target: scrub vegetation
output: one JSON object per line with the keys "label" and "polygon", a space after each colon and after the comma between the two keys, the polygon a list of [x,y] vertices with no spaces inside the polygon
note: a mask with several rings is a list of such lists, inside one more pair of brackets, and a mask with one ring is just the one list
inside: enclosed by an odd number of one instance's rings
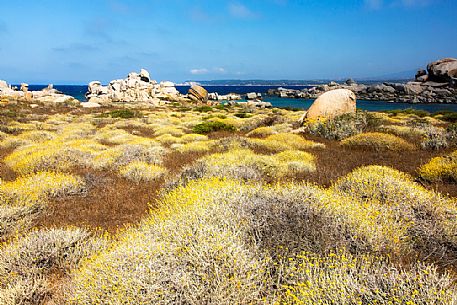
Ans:
{"label": "scrub vegetation", "polygon": [[179,105],[135,110],[109,108],[44,112],[16,105],[0,107],[0,126],[0,304],[406,304],[455,304],[457,300],[457,176],[456,131],[453,113],[433,114],[411,110],[371,113],[359,111],[355,114],[298,123],[304,112],[284,109],[248,109],[226,106],[183,107]]}

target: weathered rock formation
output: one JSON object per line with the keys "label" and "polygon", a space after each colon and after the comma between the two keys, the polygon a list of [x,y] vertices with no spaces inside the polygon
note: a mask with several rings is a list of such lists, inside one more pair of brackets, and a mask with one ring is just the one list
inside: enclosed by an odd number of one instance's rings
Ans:
{"label": "weathered rock formation", "polygon": [[330,118],[340,115],[348,113],[356,113],[356,96],[351,90],[345,89],[336,89],[327,92],[321,95],[310,107],[305,115],[305,119],[312,119],[321,117]]}
{"label": "weathered rock formation", "polygon": [[193,101],[197,103],[207,103],[209,98],[208,93],[208,91],[204,88],[200,86],[196,85],[195,85],[191,87],[188,92],[188,97]]}
{"label": "weathered rock formation", "polygon": [[436,82],[444,83],[455,82],[457,79],[457,59],[451,58],[446,58],[435,62],[431,63],[427,66],[428,76],[428,80]]}
{"label": "weathered rock formation", "polygon": [[0,80],[0,97],[3,101],[14,102],[25,102],[30,103],[31,107],[34,108],[41,106],[39,105],[50,106],[64,105],[67,106],[79,106],[80,102],[73,97],[64,94],[58,91],[51,85],[39,91],[29,91],[29,85],[23,82],[19,91],[6,83],[8,82]]}
{"label": "weathered rock formation", "polygon": [[169,101],[179,101],[181,95],[175,87],[174,83],[166,81],[159,83],[155,80],[151,80],[149,72],[144,69],[141,69],[140,73],[130,72],[126,79],[112,80],[107,86],[103,86],[100,81],[94,81],[89,83],[86,97],[89,102],[105,106],[120,103],[128,103],[133,105],[137,104],[157,106],[165,103]]}
{"label": "weathered rock formation", "polygon": [[328,91],[336,89],[347,89],[352,91],[357,95],[358,99],[367,100],[379,100],[396,102],[417,103],[457,103],[457,59],[447,58],[429,64],[427,68],[428,72],[422,69],[417,72],[415,77],[415,81],[404,83],[390,83],[386,82],[372,85],[357,84],[352,79],[340,84],[333,82],[326,85],[316,86],[308,89],[298,90],[280,88],[268,91],[268,95],[274,95],[280,97],[284,97],[314,99]]}

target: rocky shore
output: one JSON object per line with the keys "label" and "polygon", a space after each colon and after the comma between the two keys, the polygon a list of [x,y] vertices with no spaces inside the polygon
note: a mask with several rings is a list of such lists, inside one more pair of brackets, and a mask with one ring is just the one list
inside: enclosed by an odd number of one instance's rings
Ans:
{"label": "rocky shore", "polygon": [[29,104],[31,108],[35,108],[42,105],[47,106],[56,106],[60,105],[69,106],[79,106],[80,102],[73,97],[64,94],[53,88],[52,83],[42,90],[38,91],[29,91],[29,86],[25,83],[21,84],[21,86],[19,90],[8,84],[6,81],[0,80],[0,105],[13,103],[20,102],[25,102]]}
{"label": "rocky shore", "polygon": [[375,100],[412,103],[457,103],[457,59],[447,58],[429,64],[426,70],[419,70],[415,77],[415,81],[404,83],[390,83],[386,82],[372,85],[358,84],[354,81],[350,79],[343,83],[330,82],[329,84],[317,86],[307,89],[299,90],[280,88],[269,90],[268,95],[273,96],[295,98],[315,99],[327,91],[338,89],[346,89],[350,90],[356,94],[358,99],[367,100]]}

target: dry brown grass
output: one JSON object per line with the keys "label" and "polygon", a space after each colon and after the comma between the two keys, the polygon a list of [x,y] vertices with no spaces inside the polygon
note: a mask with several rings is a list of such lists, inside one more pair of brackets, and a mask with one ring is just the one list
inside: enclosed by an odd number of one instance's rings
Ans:
{"label": "dry brown grass", "polygon": [[[389,166],[404,172],[408,173],[414,177],[418,177],[417,169],[421,166],[429,162],[431,158],[438,156],[446,155],[449,151],[428,151],[420,150],[404,152],[383,151],[381,152],[357,148],[349,148],[341,146],[338,142],[326,140],[317,137],[307,136],[308,139],[322,142],[326,145],[326,149],[317,149],[311,150],[316,157],[317,167],[317,171],[306,176],[307,180],[318,184],[327,187],[339,178],[349,173],[357,167],[369,165],[378,165]],[[432,183],[434,184],[422,183],[425,187],[435,190],[444,194],[448,194],[453,197],[457,197],[457,184],[447,183]]]}

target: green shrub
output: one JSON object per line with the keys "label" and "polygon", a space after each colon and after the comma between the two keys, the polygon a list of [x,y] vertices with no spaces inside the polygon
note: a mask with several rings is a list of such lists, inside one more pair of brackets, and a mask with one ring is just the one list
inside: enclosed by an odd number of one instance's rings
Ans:
{"label": "green shrub", "polygon": [[406,108],[408,109],[404,109],[388,110],[384,112],[394,115],[393,116],[399,115],[397,114],[402,114],[415,115],[419,117],[423,117],[430,116],[430,113],[426,111],[422,110],[415,109],[411,108]]}
{"label": "green shrub", "polygon": [[213,108],[209,106],[205,106],[207,105],[203,106],[197,107],[193,109],[194,111],[202,113],[203,112],[209,112],[213,110]]}
{"label": "green shrub", "polygon": [[199,124],[193,127],[193,133],[201,134],[205,134],[217,131],[225,131],[232,132],[236,131],[236,128],[232,125],[216,121],[210,121],[212,122],[207,122]]}
{"label": "green shrub", "polygon": [[244,118],[242,119],[247,118],[253,117],[251,116],[253,115],[243,112],[239,112],[241,113],[236,113],[235,116],[239,118]]}
{"label": "green shrub", "polygon": [[332,140],[341,140],[363,132],[369,128],[373,128],[380,123],[380,121],[366,112],[358,112],[355,114],[344,114],[331,119],[310,120],[305,123],[305,130],[311,134]]}
{"label": "green shrub", "polygon": [[457,112],[449,111],[442,111],[434,113],[435,117],[436,115],[440,115],[440,119],[447,122],[453,123],[457,123]]}
{"label": "green shrub", "polygon": [[128,109],[122,109],[120,110],[116,110],[109,112],[108,116],[109,115],[112,118],[119,118],[126,119],[138,117],[141,115],[139,113]]}

